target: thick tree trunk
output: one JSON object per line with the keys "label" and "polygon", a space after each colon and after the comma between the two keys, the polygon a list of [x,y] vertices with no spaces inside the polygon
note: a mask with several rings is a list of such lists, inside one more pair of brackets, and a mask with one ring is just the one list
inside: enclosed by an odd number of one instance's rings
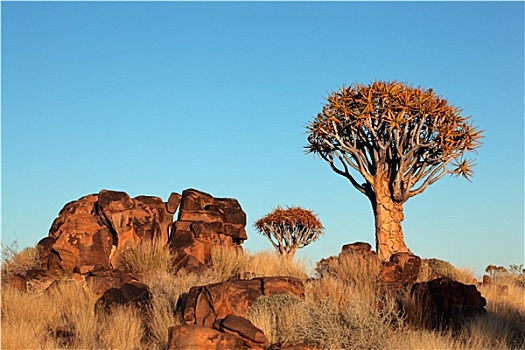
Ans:
{"label": "thick tree trunk", "polygon": [[403,204],[393,201],[390,189],[387,181],[382,181],[379,184],[377,180],[374,189],[374,193],[370,198],[374,212],[375,220],[376,250],[379,258],[384,261],[389,259],[392,254],[399,252],[409,252],[404,240],[401,224],[404,218],[403,211]]}

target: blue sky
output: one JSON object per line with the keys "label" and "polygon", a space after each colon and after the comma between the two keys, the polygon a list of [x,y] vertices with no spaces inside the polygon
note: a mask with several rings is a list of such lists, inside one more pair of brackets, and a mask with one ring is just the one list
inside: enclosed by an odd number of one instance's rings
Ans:
{"label": "blue sky", "polygon": [[156,195],[166,200],[170,193],[193,187],[219,197],[237,197],[248,217],[248,240],[244,245],[250,252],[272,248],[269,242],[256,234],[251,224],[278,205],[298,205],[314,210],[326,228],[326,236],[297,253],[313,262],[338,253],[343,244],[359,241],[374,243],[373,215],[369,201],[319,158],[302,153],[306,143],[305,126],[321,109],[327,94],[345,84],[393,79],[433,89],[465,112],[485,133],[484,144],[479,150],[473,183],[447,176],[407,202],[403,227],[407,244],[416,255],[446,259],[457,266],[473,268],[479,275],[488,264],[507,265],[524,263],[524,2],[479,2],[270,2],[140,2],[2,2],[2,242],[18,241],[21,247],[33,245],[46,236],[52,222],[65,203],[104,188],[125,191],[131,195]]}

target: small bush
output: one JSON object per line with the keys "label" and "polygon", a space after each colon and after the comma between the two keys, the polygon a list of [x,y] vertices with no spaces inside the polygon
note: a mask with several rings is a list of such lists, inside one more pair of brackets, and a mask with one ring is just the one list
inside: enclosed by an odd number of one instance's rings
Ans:
{"label": "small bush", "polygon": [[1,273],[2,285],[8,283],[13,275],[20,274],[25,274],[29,269],[40,268],[39,251],[37,247],[28,247],[20,251],[19,250],[17,241],[16,241],[9,245],[0,243],[1,249]]}
{"label": "small bush", "polygon": [[459,282],[466,284],[472,284],[475,279],[473,271],[471,269],[463,268],[458,269],[448,262],[440,259],[431,258],[429,259],[422,259],[421,264],[420,272],[418,278],[419,282],[429,281],[431,279],[437,278],[438,276],[442,277],[446,277]]}

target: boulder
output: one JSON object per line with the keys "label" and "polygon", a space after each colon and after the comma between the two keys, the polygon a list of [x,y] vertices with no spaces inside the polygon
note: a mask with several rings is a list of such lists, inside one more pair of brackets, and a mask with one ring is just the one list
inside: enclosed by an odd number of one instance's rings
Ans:
{"label": "boulder", "polygon": [[192,189],[188,189],[182,192],[179,211],[178,219],[173,226],[169,241],[170,248],[176,257],[174,264],[177,269],[186,268],[197,270],[209,266],[211,261],[212,251],[221,246],[226,246],[241,250],[241,245],[247,238],[245,229],[246,221],[246,215],[239,204],[237,200],[229,198],[215,198],[209,194]]}
{"label": "boulder", "polygon": [[381,267],[381,280],[385,283],[401,283],[399,284],[413,283],[417,280],[421,264],[421,258],[408,252],[400,252],[392,255],[389,261],[383,263]]}
{"label": "boulder", "polygon": [[121,288],[124,284],[132,282],[140,282],[139,276],[132,274],[123,274],[120,270],[114,269],[116,270],[104,271],[93,271],[84,277],[85,281],[85,286],[87,290],[88,290],[96,296],[100,297],[108,290],[114,288]]}
{"label": "boulder", "polygon": [[173,214],[168,212],[166,204],[159,197],[145,196],[139,196],[132,199],[126,193],[122,192],[102,190],[99,194],[98,199],[98,211],[102,220],[114,233],[116,237],[116,248],[111,257],[111,262],[113,267],[118,267],[118,257],[121,252],[129,247],[134,247],[144,240],[151,240],[156,239],[167,244],[169,231],[173,220]]}
{"label": "boulder", "polygon": [[416,283],[412,286],[410,293],[410,307],[404,309],[409,310],[408,315],[410,320],[420,323],[426,327],[432,329],[438,329],[451,327],[456,328],[462,325],[464,321],[474,316],[485,313],[486,300],[481,295],[475,285],[468,285],[446,278],[440,278],[428,282]]}
{"label": "boulder", "polygon": [[[72,272],[76,267],[101,265],[105,268],[110,268],[109,258],[114,242],[114,238],[111,233],[110,229],[102,222],[96,213],[96,204],[98,199],[98,195],[88,195],[70,203],[66,204],[54,221],[49,232],[49,236],[55,239],[50,248],[51,240],[41,241],[41,246],[47,254],[44,254],[41,263],[44,268],[51,268],[57,265],[63,270],[67,272]],[[55,255],[59,257],[57,262]]]}
{"label": "boulder", "polygon": [[207,350],[228,350],[243,349],[243,341],[240,339],[230,334],[222,333],[217,330],[211,328],[193,324],[185,324],[177,326],[170,327],[168,333],[168,341],[167,350],[188,350],[192,349]]}
{"label": "boulder", "polygon": [[372,248],[370,244],[365,242],[357,242],[355,243],[349,244],[343,245],[343,246],[341,250],[340,255],[351,254],[355,256],[361,257],[363,258],[378,259],[376,254],[373,250],[372,252]]}
{"label": "boulder", "polygon": [[176,193],[171,194],[168,203],[164,203],[160,198],[149,196],[139,196],[131,199],[125,192],[103,190],[96,194],[88,195],[66,204],[52,224],[48,236],[40,241],[38,246],[41,251],[41,264],[43,269],[50,270],[62,270],[69,273],[74,272],[85,274],[97,269],[104,269],[117,268],[119,254],[128,247],[137,246],[141,241],[156,239],[167,243],[173,219],[173,212],[178,206],[178,197]]}
{"label": "boulder", "polygon": [[138,282],[135,281],[123,284],[120,288],[109,288],[95,304],[95,311],[98,313],[104,312],[109,313],[113,311],[115,307],[122,306],[132,306],[137,308],[141,313],[141,317],[144,321],[149,315],[149,308],[152,296],[147,285]]}
{"label": "boulder", "polygon": [[247,319],[239,316],[229,314],[223,319],[219,319],[214,322],[213,328],[218,330],[224,333],[232,335],[242,340],[244,346],[250,349],[267,349],[268,345],[267,339],[262,330],[256,327]]}
{"label": "boulder", "polygon": [[275,343],[268,347],[268,350],[320,350],[320,348],[299,343],[283,343],[285,344],[278,342],[280,343]]}
{"label": "boulder", "polygon": [[192,287],[183,302],[182,308],[184,321],[187,323],[201,325],[211,328],[217,319],[223,319],[229,315],[246,317],[249,308],[254,301],[259,297],[263,295],[270,296],[282,293],[292,293],[304,299],[304,285],[299,279],[291,277],[262,277],[249,280],[232,280],[224,282],[212,284],[205,286]]}

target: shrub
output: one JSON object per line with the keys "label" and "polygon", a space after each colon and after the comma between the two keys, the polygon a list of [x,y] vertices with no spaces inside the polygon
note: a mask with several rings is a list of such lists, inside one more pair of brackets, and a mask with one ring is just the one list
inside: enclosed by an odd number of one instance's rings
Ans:
{"label": "shrub", "polygon": [[8,283],[12,276],[18,274],[24,274],[29,270],[35,268],[40,268],[39,251],[37,247],[28,247],[20,251],[18,247],[18,242],[14,241],[12,244],[8,245],[1,243],[1,274],[2,284]]}

